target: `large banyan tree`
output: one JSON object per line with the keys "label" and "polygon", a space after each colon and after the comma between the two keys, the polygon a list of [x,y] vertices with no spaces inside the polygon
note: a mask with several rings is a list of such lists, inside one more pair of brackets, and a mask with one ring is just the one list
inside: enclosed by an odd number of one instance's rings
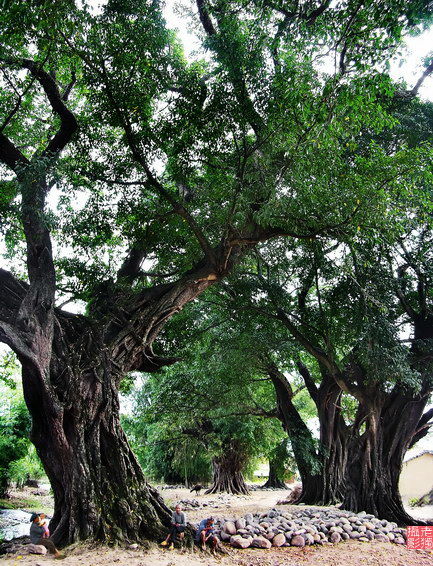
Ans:
{"label": "large banyan tree", "polygon": [[[406,451],[427,433],[432,424],[433,409],[428,407],[433,390],[433,343],[431,246],[432,234],[431,218],[424,211],[430,188],[406,191],[403,186],[399,197],[410,200],[410,207],[393,211],[394,227],[379,240],[361,236],[348,247],[344,244],[322,248],[317,240],[301,247],[288,259],[284,257],[285,249],[261,250],[259,267],[252,264],[240,274],[223,304],[215,302],[239,333],[246,332],[254,335],[251,356],[257,355],[260,347],[269,350],[263,358],[263,369],[274,385],[278,408],[277,414],[289,436],[303,485],[300,501],[311,504],[342,503],[343,508],[356,512],[365,511],[402,524],[415,524],[404,509],[398,487],[400,472]],[[318,448],[293,401],[293,389],[286,376],[297,368],[316,407],[320,434]],[[286,348],[292,337],[292,348]]]}
{"label": "large banyan tree", "polygon": [[[409,175],[421,153],[409,159],[403,150],[386,159],[372,144],[356,154],[353,141],[364,127],[380,130],[387,122],[386,105],[392,89],[385,72],[387,59],[407,27],[416,25],[425,12],[424,2],[340,2],[210,2],[199,0],[194,8],[205,51],[203,59],[187,62],[173,32],[167,31],[158,2],[143,0],[109,0],[97,8],[69,0],[5,0],[0,17],[0,97],[1,227],[5,245],[5,265],[0,271],[0,339],[16,353],[21,364],[25,399],[33,421],[31,436],[54,490],[55,510],[51,525],[54,542],[64,544],[80,538],[96,537],[105,540],[152,538],[159,536],[169,515],[159,495],[146,482],[119,424],[118,386],[127,372],[155,370],[174,361],[152,346],[167,319],[225,275],[256,245],[271,238],[351,237],[368,221],[370,227],[386,205],[386,193],[393,190],[396,180]],[[65,309],[68,300],[82,307],[79,313]]]}

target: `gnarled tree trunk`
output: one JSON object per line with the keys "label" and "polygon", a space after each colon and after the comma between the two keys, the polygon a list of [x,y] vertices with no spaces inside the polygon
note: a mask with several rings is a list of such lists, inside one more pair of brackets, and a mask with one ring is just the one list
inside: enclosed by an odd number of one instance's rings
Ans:
{"label": "gnarled tree trunk", "polygon": [[322,376],[322,380],[318,388],[315,401],[318,410],[320,433],[320,452],[323,463],[321,477],[321,504],[330,505],[342,501],[345,489],[344,479],[348,455],[348,449],[349,427],[345,424],[341,409],[341,399],[342,391],[331,376],[325,372]]}
{"label": "gnarled tree trunk", "polygon": [[230,443],[222,455],[214,458],[212,463],[213,467],[213,475],[212,486],[204,493],[209,494],[223,492],[238,494],[250,494],[243,476],[242,471],[245,461],[241,447],[234,443]]}
{"label": "gnarled tree trunk", "polygon": [[53,309],[50,327],[41,324],[46,318],[44,312],[35,314],[34,308],[26,306],[29,295],[28,287],[5,272],[0,273],[12,293],[2,297],[3,318],[8,307],[11,321],[17,318],[15,308],[21,306],[21,317],[30,320],[22,330],[20,326],[0,325],[0,337],[15,350],[22,365],[23,387],[26,402],[32,417],[32,438],[52,486],[55,500],[55,511],[50,526],[53,540],[61,546],[79,539],[94,538],[105,541],[155,539],[161,536],[169,524],[169,511],[156,491],[148,485],[122,431],[119,420],[118,386],[124,374],[131,370],[151,371],[175,360],[159,358],[153,354],[151,344],[165,320],[215,280],[206,278],[202,267],[180,281],[148,290],[129,300],[130,308],[137,304],[137,312],[129,311],[127,320],[120,320],[125,313],[113,311],[103,312],[100,304],[93,304],[94,318],[76,315]]}
{"label": "gnarled tree trunk", "polygon": [[57,411],[46,396],[30,386],[33,381],[32,370],[23,364],[23,377],[25,396],[32,415],[33,424],[31,439],[35,445],[53,489],[55,504],[54,515],[50,523],[53,541],[60,545],[79,539],[92,538],[107,541],[121,540],[134,541],[159,538],[169,525],[170,514],[161,497],[145,480],[142,472],[120,426],[118,397],[115,381],[110,374],[110,365],[101,360],[101,365],[93,372],[76,378],[77,387],[68,391],[68,405]]}
{"label": "gnarled tree trunk", "polygon": [[351,439],[345,480],[346,490],[342,508],[356,512],[365,511],[378,517],[404,525],[424,524],[423,522],[414,520],[405,510],[400,496],[398,483],[403,459],[420,420],[426,401],[405,396],[403,391],[396,392],[385,400],[378,395],[374,398],[370,398],[368,407],[364,407],[358,416],[358,424],[365,421],[365,429],[362,433],[354,434]]}
{"label": "gnarled tree trunk", "polygon": [[[419,285],[418,290],[421,308],[418,313],[407,307],[413,324],[414,338],[411,348],[411,367],[420,375],[420,390],[414,391],[408,386],[402,386],[397,383],[390,392],[384,391],[380,384],[366,378],[361,367],[354,365],[354,375],[358,374],[356,392],[359,396],[360,406],[354,427],[349,452],[346,479],[346,489],[343,507],[349,510],[367,512],[402,525],[426,524],[415,520],[405,512],[399,491],[399,478],[404,457],[408,448],[425,435],[428,429],[428,423],[433,411],[424,411],[432,390],[431,377],[431,363],[433,356],[431,346],[433,339],[433,317],[425,307],[423,291],[424,285]],[[403,298],[402,304],[408,306]]]}

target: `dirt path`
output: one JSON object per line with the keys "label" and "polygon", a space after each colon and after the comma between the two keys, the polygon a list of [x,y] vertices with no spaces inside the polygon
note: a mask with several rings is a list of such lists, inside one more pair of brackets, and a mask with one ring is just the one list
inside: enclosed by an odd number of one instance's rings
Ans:
{"label": "dirt path", "polygon": [[[307,547],[303,549],[296,549],[292,547],[266,550],[254,549],[238,550],[230,549],[228,556],[216,558],[200,552],[164,551],[156,548],[146,551],[140,549],[136,551],[98,547],[81,546],[69,551],[66,557],[61,563],[68,566],[106,566],[115,564],[133,566],[326,566],[433,566],[433,554],[425,551],[416,551],[388,543],[362,543],[351,541],[328,547]],[[54,566],[60,562],[46,556],[7,556],[0,559],[0,563],[10,566]]]}
{"label": "dirt path", "polygon": [[[409,550],[405,547],[389,543],[348,541],[334,546],[297,548],[289,547],[268,550],[254,549],[236,550],[230,548],[228,556],[216,557],[198,551],[162,550],[154,545],[148,550],[140,549],[136,550],[114,549],[98,546],[80,545],[67,549],[66,557],[61,563],[67,566],[106,566],[110,565],[141,566],[331,566],[433,566],[433,552]],[[277,501],[287,495],[287,491],[255,491],[249,496],[194,496],[184,489],[162,491],[165,500],[170,507],[182,499],[195,499],[210,506],[187,511],[188,522],[194,523],[206,516],[233,518],[241,516],[248,512],[266,511],[275,506]],[[10,566],[53,566],[60,563],[47,556],[15,556],[0,557],[0,563]],[[211,507],[212,502],[218,504],[219,508]]]}

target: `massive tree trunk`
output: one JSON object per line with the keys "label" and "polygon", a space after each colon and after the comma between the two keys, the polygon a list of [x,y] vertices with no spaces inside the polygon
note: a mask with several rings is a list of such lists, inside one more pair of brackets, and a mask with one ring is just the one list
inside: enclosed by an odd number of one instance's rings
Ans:
{"label": "massive tree trunk", "polygon": [[[129,311],[127,320],[121,320],[126,311],[98,313],[99,304],[92,306],[102,323],[81,315],[72,315],[53,309],[51,332],[41,330],[39,319],[29,307],[25,308],[30,288],[3,271],[0,275],[10,292],[2,297],[1,306],[3,318],[16,319],[15,308],[21,306],[22,311],[33,323],[23,327],[0,323],[0,338],[16,350],[22,366],[24,396],[33,421],[31,436],[53,488],[55,503],[55,513],[50,525],[54,541],[60,545],[87,538],[96,538],[104,541],[158,539],[169,524],[169,512],[158,493],[146,483],[141,470],[128,444],[119,422],[118,386],[122,377],[130,370],[151,371],[175,360],[154,356],[151,344],[165,320],[214,281],[201,267],[176,283],[160,286],[146,291],[128,303],[137,307]],[[34,341],[34,326],[39,339]],[[42,311],[39,318],[46,320]]]}
{"label": "massive tree trunk", "polygon": [[241,447],[235,443],[230,443],[222,455],[214,458],[212,463],[213,467],[213,481],[212,486],[204,493],[209,494],[223,492],[238,494],[248,494],[249,491],[243,476],[242,471],[245,461]]}
{"label": "massive tree trunk", "polygon": [[[342,508],[356,512],[365,511],[383,519],[396,522],[400,525],[424,524],[415,520],[406,513],[400,496],[398,483],[403,459],[420,421],[427,399],[416,399],[400,390],[388,396],[377,394],[369,398],[368,406],[363,407],[359,412],[354,431],[360,428],[362,432],[354,433],[350,441],[348,462],[346,470],[346,488]],[[365,431],[362,424],[365,423]]]}
{"label": "massive tree trunk", "polygon": [[323,463],[321,477],[321,504],[330,505],[342,501],[345,489],[344,479],[348,455],[348,447],[349,429],[344,420],[341,409],[341,401],[342,391],[331,376],[327,373],[322,374],[322,381],[317,389],[316,404],[319,418],[320,434],[320,452]]}
{"label": "massive tree trunk", "polygon": [[419,314],[408,308],[413,323],[414,333],[414,340],[411,347],[411,368],[419,374],[420,387],[417,391],[406,385],[397,383],[390,392],[384,391],[380,383],[376,383],[363,374],[363,369],[355,364],[351,369],[352,378],[355,375],[357,384],[354,391],[358,398],[360,405],[350,444],[346,478],[346,489],[343,507],[349,510],[367,512],[402,525],[425,524],[410,517],[404,509],[399,490],[399,478],[404,457],[408,448],[425,435],[428,429],[426,425],[433,412],[424,410],[432,391],[431,378],[431,362],[433,358],[431,347],[433,336],[433,317],[424,306],[422,286],[418,288],[421,307]]}
{"label": "massive tree trunk", "polygon": [[33,422],[31,439],[35,445],[51,484],[55,501],[54,515],[50,525],[53,540],[60,545],[79,539],[94,538],[107,541],[122,540],[131,542],[145,538],[152,539],[162,536],[169,524],[169,512],[158,493],[145,482],[142,472],[120,426],[117,389],[108,364],[102,359],[93,371],[80,376],[69,376],[68,383],[70,390],[62,393],[69,399],[62,409],[54,407],[51,398],[33,387],[34,379],[32,368],[23,363],[23,377],[25,397],[32,415]]}

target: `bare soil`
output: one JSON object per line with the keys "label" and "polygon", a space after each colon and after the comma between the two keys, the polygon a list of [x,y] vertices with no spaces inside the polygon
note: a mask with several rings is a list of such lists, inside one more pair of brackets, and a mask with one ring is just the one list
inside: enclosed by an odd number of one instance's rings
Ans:
{"label": "bare soil", "polygon": [[[115,564],[133,566],[298,566],[433,566],[433,553],[429,551],[418,551],[390,543],[348,541],[336,545],[307,547],[300,549],[289,547],[268,550],[254,549],[239,550],[228,548],[228,555],[215,557],[197,550],[164,550],[154,545],[147,549],[143,548],[132,550],[85,544],[75,545],[66,549],[63,564],[70,566],[106,566]],[[276,502],[287,495],[287,491],[252,491],[250,496],[224,496],[219,501],[220,508],[208,507],[187,511],[188,522],[195,523],[206,516],[233,518],[242,516],[248,512],[264,512],[276,506]],[[0,558],[0,562],[12,566],[51,566],[60,563],[48,556],[23,555],[6,555]],[[161,491],[168,505],[172,506],[177,502],[184,499],[196,499],[202,503],[218,500],[216,495],[199,495],[191,494],[185,489]],[[284,505],[285,510],[296,509],[296,507]]]}

